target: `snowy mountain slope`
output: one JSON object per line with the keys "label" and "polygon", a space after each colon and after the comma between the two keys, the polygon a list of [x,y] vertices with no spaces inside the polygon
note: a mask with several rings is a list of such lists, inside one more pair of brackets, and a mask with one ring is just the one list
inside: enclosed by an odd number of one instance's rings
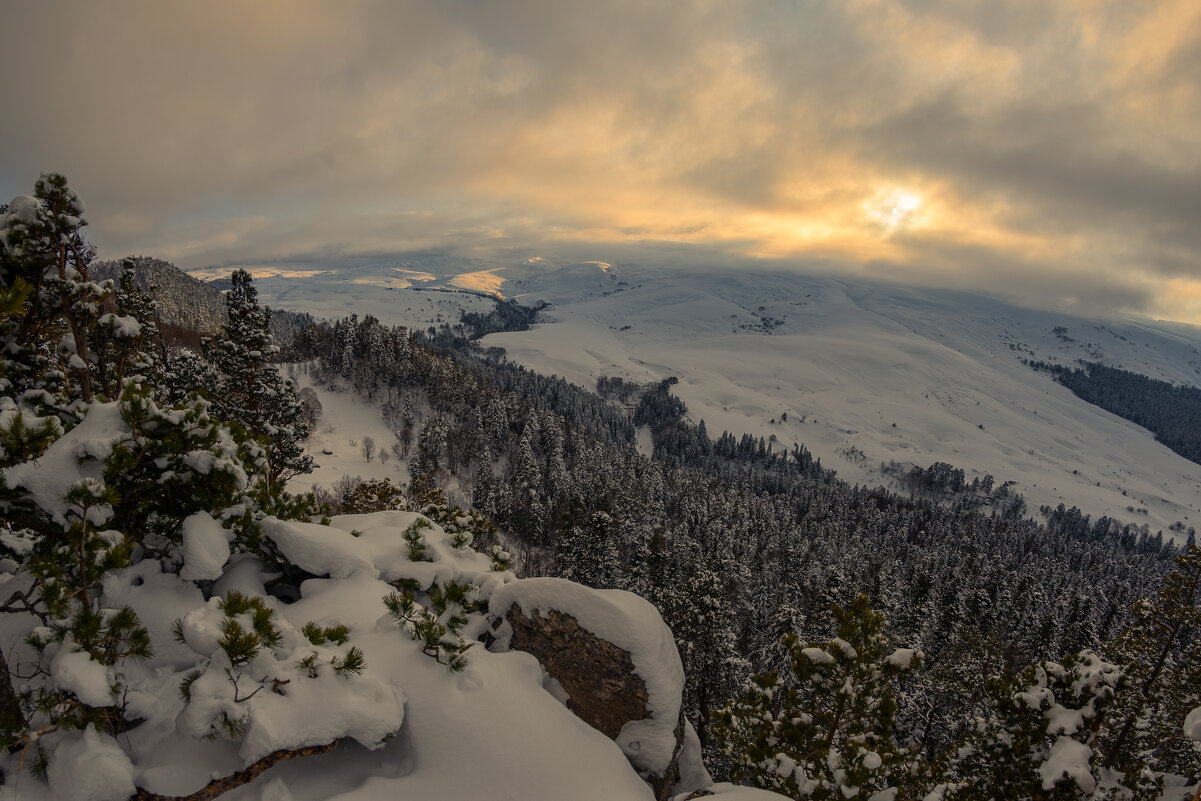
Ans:
{"label": "snowy mountain slope", "polygon": [[561,304],[543,315],[549,322],[529,332],[491,335],[484,344],[505,346],[510,357],[537,370],[556,373],[587,386],[603,373],[648,381],[676,374],[681,382],[673,389],[712,433],[727,430],[804,444],[852,482],[887,483],[878,466],[891,460],[925,466],[939,460],[1015,483],[1033,507],[1062,503],[1162,530],[1178,520],[1193,526],[1201,505],[1201,467],[1163,448],[1147,431],[1086,403],[1022,363],[1022,358],[1070,364],[1076,359],[1097,360],[1179,383],[1197,378],[1201,334],[1137,319],[1103,322],[1014,307],[999,301],[959,293],[858,285],[840,281],[776,274],[667,276],[642,277],[628,292]]}
{"label": "snowy mountain slope", "polygon": [[[367,480],[389,480],[398,485],[406,485],[409,479],[406,462],[391,457],[390,449],[395,441],[378,408],[354,392],[333,392],[313,384],[308,374],[300,374],[295,377],[298,388],[311,387],[317,392],[322,408],[321,415],[305,444],[305,453],[314,460],[314,471],[291,478],[288,485],[290,491],[298,493],[307,492],[319,485],[331,487],[343,476],[357,477]],[[375,440],[376,452],[371,461],[367,461],[362,452],[363,438],[369,436]],[[382,460],[379,453],[386,454]]]}
{"label": "snowy mountain slope", "polygon": [[646,381],[679,376],[675,391],[714,436],[722,430],[776,439],[777,447],[802,443],[852,482],[888,485],[880,463],[927,465],[945,460],[973,475],[993,474],[998,484],[1011,479],[1033,508],[1061,503],[1166,531],[1171,524],[1195,525],[1201,511],[1201,468],[1157,443],[1149,432],[1080,400],[1050,378],[1023,365],[1023,359],[1070,364],[1084,358],[1179,383],[1201,382],[1201,330],[1134,317],[1102,320],[1018,307],[1001,300],[960,292],[875,284],[779,272],[729,272],[613,267],[603,262],[561,263],[535,257],[504,268],[484,268],[475,263],[317,271],[293,275],[281,269],[257,281],[266,303],[325,316],[371,313],[386,322],[421,327],[458,322],[458,308],[484,309],[490,301],[455,289],[499,284],[499,293],[526,303],[552,302],[532,331],[489,335],[483,344],[504,346],[512,360],[590,387],[601,374]]}

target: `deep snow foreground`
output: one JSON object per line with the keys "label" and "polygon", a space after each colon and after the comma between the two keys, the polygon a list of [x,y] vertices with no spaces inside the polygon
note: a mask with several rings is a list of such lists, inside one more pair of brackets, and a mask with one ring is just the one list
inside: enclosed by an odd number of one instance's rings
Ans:
{"label": "deep snow foreground", "polygon": [[[313,746],[348,737],[339,750],[278,764],[258,780],[223,796],[235,800],[301,801],[402,798],[649,799],[652,795],[616,744],[578,719],[545,686],[544,673],[532,655],[471,648],[468,669],[455,675],[424,652],[388,613],[382,600],[399,580],[471,582],[483,600],[499,592],[505,604],[513,600],[541,608],[556,601],[633,653],[638,671],[657,694],[651,706],[676,704],[655,717],[676,720],[682,676],[669,634],[648,603],[571,586],[548,594],[535,582],[530,592],[510,572],[496,572],[490,558],[462,546],[432,523],[419,531],[428,550],[425,560],[408,560],[403,532],[425,518],[406,511],[335,517],[330,526],[268,520],[265,531],[290,561],[321,577],[302,582],[300,599],[288,605],[266,594],[260,562],[246,555],[236,556],[223,568],[208,602],[195,583],[161,571],[151,560],[109,576],[103,589],[106,606],[131,605],[153,637],[156,652],[148,662],[125,664],[130,715],[145,721],[117,738],[92,731],[51,734],[46,741],[53,749],[48,785],[23,772],[20,753],[6,757],[3,801],[105,801],[128,798],[136,785],[158,793],[182,795],[195,792],[214,777],[228,775],[277,748]],[[224,614],[219,607],[240,592],[272,610],[281,641],[244,665],[232,665],[218,643]],[[65,653],[54,657],[53,680],[96,703],[110,700],[105,668]],[[190,521],[185,568],[204,574],[226,548],[208,519]],[[346,643],[313,644],[300,630],[308,623],[350,629]],[[367,666],[360,676],[331,669],[351,646],[362,650]],[[18,641],[34,622],[7,614],[2,621],[5,643]],[[222,713],[242,719],[244,734],[230,739],[213,723]],[[472,637],[488,624],[482,614],[473,613],[464,634]],[[185,703],[179,689],[191,670],[203,671],[190,685],[191,703]],[[639,620],[656,617],[650,640],[639,634]],[[316,653],[316,676],[298,664],[309,653]]]}

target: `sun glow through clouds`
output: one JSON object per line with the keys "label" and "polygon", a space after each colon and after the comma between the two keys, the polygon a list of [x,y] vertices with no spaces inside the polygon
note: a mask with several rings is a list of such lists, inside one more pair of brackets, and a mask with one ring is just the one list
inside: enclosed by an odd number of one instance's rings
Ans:
{"label": "sun glow through clouds", "polygon": [[896,188],[881,191],[865,205],[868,216],[875,224],[883,226],[887,233],[891,233],[901,228],[909,228],[924,222],[924,216],[921,212],[924,204],[921,196],[912,192]]}

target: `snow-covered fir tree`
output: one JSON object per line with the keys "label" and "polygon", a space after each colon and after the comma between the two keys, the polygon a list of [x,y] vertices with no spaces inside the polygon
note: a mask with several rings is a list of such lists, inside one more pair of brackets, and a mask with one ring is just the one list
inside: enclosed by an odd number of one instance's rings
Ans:
{"label": "snow-covered fir tree", "polygon": [[231,275],[231,288],[226,295],[227,319],[220,336],[205,342],[205,354],[215,368],[216,382],[210,389],[209,396],[219,417],[243,426],[254,435],[263,437],[267,443],[270,488],[278,487],[289,478],[311,470],[312,459],[304,453],[303,444],[309,430],[302,420],[300,404],[293,381],[283,378],[269,360],[278,350],[270,331],[270,311],[259,304],[252,278],[248,272],[240,269]]}

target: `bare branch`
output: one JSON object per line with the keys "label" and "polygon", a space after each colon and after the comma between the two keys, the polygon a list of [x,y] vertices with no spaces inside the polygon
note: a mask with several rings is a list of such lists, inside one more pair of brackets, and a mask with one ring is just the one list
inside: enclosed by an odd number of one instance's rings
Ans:
{"label": "bare branch", "polygon": [[341,743],[340,739],[324,745],[310,746],[294,749],[281,749],[271,753],[244,769],[224,777],[212,780],[205,787],[190,795],[184,796],[168,796],[155,793],[139,788],[129,801],[209,801],[229,791],[252,781],[277,762],[330,752],[337,748]]}

